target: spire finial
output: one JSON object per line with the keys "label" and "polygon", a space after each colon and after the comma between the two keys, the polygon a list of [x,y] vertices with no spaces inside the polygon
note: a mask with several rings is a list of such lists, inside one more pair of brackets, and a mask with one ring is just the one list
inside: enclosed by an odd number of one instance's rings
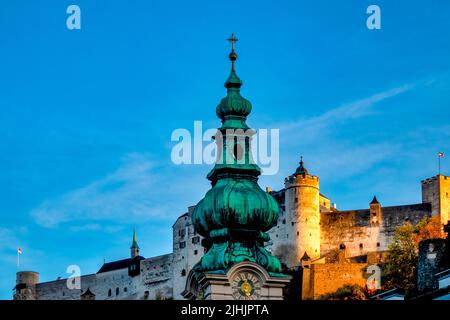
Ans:
{"label": "spire finial", "polygon": [[237,57],[237,55],[234,50],[234,46],[237,41],[239,41],[240,40],[235,37],[234,33],[232,33],[231,37],[227,39],[230,43],[231,41],[232,49],[229,55],[229,58],[232,63],[232,70],[234,70],[234,62],[236,61]]}

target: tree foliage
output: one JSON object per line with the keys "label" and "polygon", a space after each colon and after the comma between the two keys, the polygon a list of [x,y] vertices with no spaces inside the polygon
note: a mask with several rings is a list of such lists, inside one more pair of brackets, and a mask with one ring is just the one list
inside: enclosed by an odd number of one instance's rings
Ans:
{"label": "tree foliage", "polygon": [[344,285],[344,286],[340,288],[335,292],[322,295],[319,298],[319,300],[366,300],[368,299],[368,295],[366,290],[365,289],[358,285]]}
{"label": "tree foliage", "polygon": [[399,288],[404,290],[408,293],[415,289],[417,278],[418,252],[418,246],[421,241],[433,238],[445,238],[445,234],[442,229],[442,225],[438,217],[431,218],[425,217],[415,226],[408,222],[403,225],[396,228],[394,235],[393,242],[389,245],[387,262],[383,267],[383,289]]}

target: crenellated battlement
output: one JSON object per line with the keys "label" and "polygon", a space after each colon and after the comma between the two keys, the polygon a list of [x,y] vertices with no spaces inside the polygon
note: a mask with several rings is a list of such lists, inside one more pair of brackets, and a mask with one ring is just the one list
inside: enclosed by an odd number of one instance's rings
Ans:
{"label": "crenellated battlement", "polygon": [[319,177],[314,175],[308,175],[310,174],[306,175],[292,175],[288,177],[285,178],[285,187],[288,188],[300,186],[308,186],[318,188],[319,186]]}

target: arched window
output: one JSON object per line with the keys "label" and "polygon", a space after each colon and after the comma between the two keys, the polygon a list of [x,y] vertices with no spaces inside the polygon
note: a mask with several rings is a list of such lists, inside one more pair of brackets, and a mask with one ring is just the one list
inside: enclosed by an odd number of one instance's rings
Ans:
{"label": "arched window", "polygon": [[110,288],[108,291],[108,296],[111,296],[112,292]]}
{"label": "arched window", "polygon": [[345,244],[340,244],[339,249],[344,250],[346,248]]}
{"label": "arched window", "polygon": [[116,295],[119,295],[119,288],[116,288]]}
{"label": "arched window", "polygon": [[181,272],[181,276],[186,276],[186,271],[184,268]]}

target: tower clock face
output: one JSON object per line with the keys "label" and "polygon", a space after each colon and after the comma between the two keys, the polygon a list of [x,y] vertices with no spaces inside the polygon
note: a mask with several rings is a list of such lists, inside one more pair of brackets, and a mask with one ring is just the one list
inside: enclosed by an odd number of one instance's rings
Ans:
{"label": "tower clock face", "polygon": [[232,295],[235,300],[259,300],[260,298],[261,285],[258,277],[253,274],[249,272],[241,272],[234,276],[232,280]]}

